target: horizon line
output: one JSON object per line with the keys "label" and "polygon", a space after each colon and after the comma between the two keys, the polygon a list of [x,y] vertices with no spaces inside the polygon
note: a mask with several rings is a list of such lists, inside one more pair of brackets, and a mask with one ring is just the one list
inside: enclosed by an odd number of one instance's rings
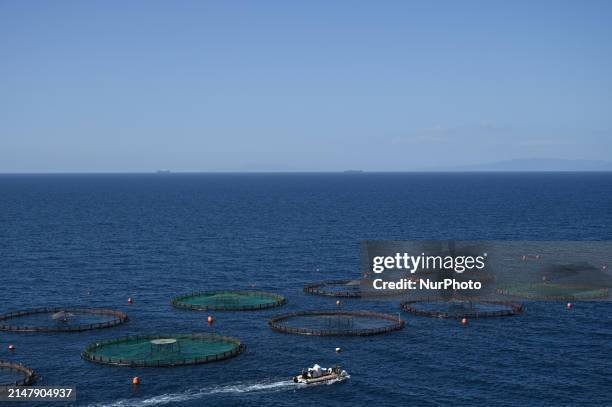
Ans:
{"label": "horizon line", "polygon": [[0,176],[13,175],[152,175],[163,176],[176,175],[237,174],[344,174],[348,175],[371,174],[390,174],[413,173],[603,173],[612,172],[612,169],[591,169],[553,170],[545,169],[541,170],[533,169],[526,170],[518,169],[483,170],[475,169],[470,170],[295,170],[243,171],[237,170],[215,171],[161,171],[157,170],[151,171],[59,171],[37,172],[0,172]]}

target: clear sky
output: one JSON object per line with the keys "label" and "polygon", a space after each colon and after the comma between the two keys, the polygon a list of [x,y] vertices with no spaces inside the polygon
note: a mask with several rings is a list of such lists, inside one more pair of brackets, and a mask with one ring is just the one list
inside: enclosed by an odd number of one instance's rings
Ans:
{"label": "clear sky", "polygon": [[612,1],[275,1],[70,1],[33,2],[0,0],[0,172],[174,171],[415,170],[482,163],[510,159],[539,157],[612,161]]}

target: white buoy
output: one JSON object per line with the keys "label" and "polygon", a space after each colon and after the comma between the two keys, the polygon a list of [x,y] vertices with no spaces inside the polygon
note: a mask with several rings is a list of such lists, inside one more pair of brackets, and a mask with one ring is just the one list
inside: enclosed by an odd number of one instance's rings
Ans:
{"label": "white buoy", "polygon": [[336,347],[335,349],[336,353],[339,353],[343,350],[339,347]]}

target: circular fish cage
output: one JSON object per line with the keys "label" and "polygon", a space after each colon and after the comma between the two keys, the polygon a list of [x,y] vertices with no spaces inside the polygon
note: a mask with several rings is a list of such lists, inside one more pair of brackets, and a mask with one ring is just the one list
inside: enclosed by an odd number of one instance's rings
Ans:
{"label": "circular fish cage", "polygon": [[504,301],[496,301],[480,300],[476,301],[460,300],[451,300],[445,301],[438,299],[434,299],[428,300],[421,300],[405,301],[401,302],[400,307],[404,311],[414,315],[436,318],[448,318],[452,319],[471,318],[484,318],[510,316],[518,314],[523,311],[523,305],[519,303]]}
{"label": "circular fish cage", "polygon": [[406,322],[398,316],[368,311],[351,311],[326,310],[322,311],[304,311],[289,313],[277,316],[269,320],[268,324],[272,330],[284,333],[317,336],[366,336],[389,333],[404,328]]}
{"label": "circular fish cage", "polygon": [[236,338],[211,334],[176,334],[172,335],[151,335],[123,337],[94,343],[87,346],[81,355],[84,359],[92,362],[111,365],[129,367],[168,367],[201,364],[224,360],[237,356],[245,350],[245,346]]}
{"label": "circular fish cage", "polygon": [[90,330],[108,328],[127,322],[128,318],[127,314],[120,311],[107,309],[93,308],[63,307],[48,307],[44,308],[40,308],[17,311],[0,315],[0,330],[16,332],[78,332]]}
{"label": "circular fish cage", "polygon": [[591,300],[607,298],[609,294],[608,288],[596,287],[581,285],[541,282],[539,283],[529,283],[506,285],[497,287],[496,292],[502,295],[532,300],[553,301],[557,300],[564,301],[570,301]]}
{"label": "circular fish cage", "polygon": [[36,380],[36,373],[30,368],[21,364],[7,361],[0,361],[0,392],[8,387],[19,386],[28,386],[33,384]]}
{"label": "circular fish cage", "polygon": [[402,290],[363,290],[362,280],[350,280],[330,280],[306,284],[303,289],[304,292],[309,294],[323,296],[349,298],[368,298],[385,297],[402,295],[406,292]]}
{"label": "circular fish cage", "polygon": [[171,302],[174,307],[185,309],[204,311],[208,310],[217,311],[245,311],[266,309],[281,306],[287,302],[286,298],[281,295],[272,293],[257,291],[207,291],[205,292],[197,292],[176,297]]}

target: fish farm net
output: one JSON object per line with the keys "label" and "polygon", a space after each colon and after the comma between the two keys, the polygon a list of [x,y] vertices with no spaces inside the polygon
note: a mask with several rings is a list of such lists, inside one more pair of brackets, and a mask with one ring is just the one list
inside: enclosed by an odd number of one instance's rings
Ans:
{"label": "fish farm net", "polygon": [[127,314],[116,310],[93,308],[73,308],[69,307],[65,308],[55,307],[51,308],[47,307],[17,311],[0,315],[0,330],[18,332],[76,332],[113,327],[129,320]]}
{"label": "fish farm net", "polygon": [[427,300],[405,301],[400,304],[401,309],[406,312],[416,315],[437,318],[454,318],[458,319],[465,318],[480,318],[510,316],[523,312],[523,308],[522,304],[504,301],[484,301],[451,300],[445,301],[438,299]]}
{"label": "fish farm net", "polygon": [[33,384],[36,379],[36,373],[31,369],[21,364],[7,361],[0,361],[0,392],[8,387],[17,386],[28,386]]}
{"label": "fish farm net", "polygon": [[286,303],[286,298],[281,295],[266,292],[254,291],[209,291],[188,294],[177,297],[172,300],[172,305],[178,308],[206,311],[206,310],[221,311],[242,311],[257,310],[276,307],[280,306]]}
{"label": "fish farm net", "polygon": [[507,285],[497,287],[497,293],[502,295],[516,297],[533,300],[554,301],[560,300],[565,301],[595,300],[607,298],[609,294],[609,289],[605,288],[580,285],[542,282],[540,283],[528,283]]}
{"label": "fish farm net", "polygon": [[82,353],[82,357],[87,360],[98,363],[120,366],[135,367],[168,367],[208,363],[228,359],[238,355],[245,350],[245,346],[236,338],[211,334],[177,334],[173,335],[152,335],[124,337],[90,344]]}
{"label": "fish farm net", "polygon": [[284,333],[319,336],[366,336],[386,333],[401,329],[405,326],[405,321],[398,316],[391,315],[368,311],[341,311],[331,310],[329,311],[304,311],[285,314],[274,317],[268,323],[271,329]]}
{"label": "fish farm net", "polygon": [[370,288],[372,284],[364,284],[365,280],[328,280],[305,285],[303,291],[308,294],[332,297],[355,298],[361,298],[384,297],[401,295],[405,293],[400,290],[377,290]]}

